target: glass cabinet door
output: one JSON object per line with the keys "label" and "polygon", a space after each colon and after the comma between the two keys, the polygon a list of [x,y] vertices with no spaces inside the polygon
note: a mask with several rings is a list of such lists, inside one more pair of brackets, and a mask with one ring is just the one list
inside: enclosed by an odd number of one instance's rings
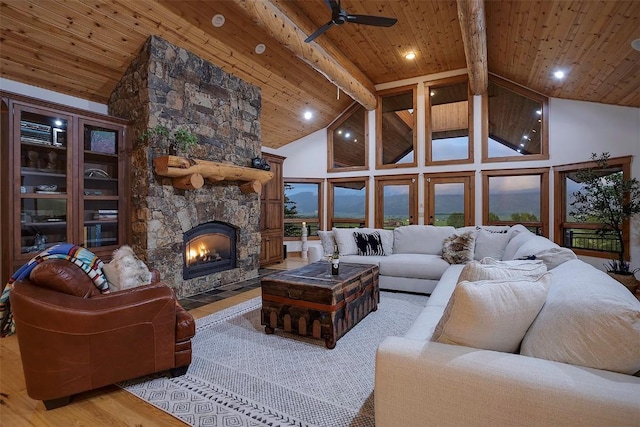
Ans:
{"label": "glass cabinet door", "polygon": [[83,176],[80,182],[80,194],[82,201],[80,205],[80,214],[82,227],[80,240],[84,246],[93,250],[103,248],[116,246],[119,241],[119,231],[118,218],[122,214],[119,181],[121,177],[120,164],[118,158],[119,151],[122,147],[123,132],[121,127],[99,122],[80,120],[81,137],[80,152],[81,163],[80,172]]}
{"label": "glass cabinet door", "polygon": [[19,247],[16,253],[32,256],[57,243],[71,241],[71,234],[68,224],[72,215],[72,208],[69,203],[70,197],[74,190],[71,175],[72,150],[67,147],[67,135],[74,131],[71,117],[46,110],[17,105],[15,111],[14,120],[19,121],[14,127],[14,137],[20,141],[15,144],[14,154],[19,160],[20,168],[16,170],[15,180],[19,179],[20,185],[15,187],[19,192],[20,236],[15,239]]}

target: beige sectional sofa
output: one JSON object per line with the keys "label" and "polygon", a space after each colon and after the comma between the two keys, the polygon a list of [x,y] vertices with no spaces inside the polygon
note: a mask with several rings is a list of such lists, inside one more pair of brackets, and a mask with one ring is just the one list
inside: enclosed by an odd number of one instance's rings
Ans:
{"label": "beige sectional sofa", "polygon": [[[395,230],[391,239],[388,233],[384,256],[371,257],[352,254],[346,238],[341,262],[376,263],[380,268],[382,288],[431,294],[428,303],[404,337],[386,337],[378,348],[375,375],[375,409],[377,426],[577,426],[640,426],[640,377],[632,375],[640,370],[640,302],[623,286],[603,272],[577,259],[572,252],[530,232],[521,226],[502,228],[471,227],[460,229],[411,226]],[[460,235],[470,231],[476,234],[473,259],[492,264],[486,256],[505,261],[508,265],[485,266],[474,262],[465,270],[465,264],[450,264],[443,260],[441,247],[448,234]],[[473,268],[519,268],[524,261],[517,260],[534,257],[549,272],[538,276],[459,283],[460,274]],[[515,338],[509,345],[516,351],[497,351],[491,347]],[[345,232],[333,230],[338,246]]]}

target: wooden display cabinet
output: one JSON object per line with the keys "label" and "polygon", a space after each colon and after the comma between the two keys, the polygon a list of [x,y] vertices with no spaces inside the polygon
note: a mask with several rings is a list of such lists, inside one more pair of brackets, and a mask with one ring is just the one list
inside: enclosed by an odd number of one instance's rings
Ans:
{"label": "wooden display cabinet", "polygon": [[87,247],[106,262],[114,250],[127,241],[128,195],[124,180],[126,173],[127,122],[121,120],[2,92],[2,213],[2,284],[6,282],[13,272],[43,250],[58,243],[68,242]]}

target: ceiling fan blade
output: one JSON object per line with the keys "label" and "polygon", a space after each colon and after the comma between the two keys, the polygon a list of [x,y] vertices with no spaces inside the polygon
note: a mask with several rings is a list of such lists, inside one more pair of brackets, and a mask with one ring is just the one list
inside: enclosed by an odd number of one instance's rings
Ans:
{"label": "ceiling fan blade", "polygon": [[318,29],[312,34],[305,39],[304,43],[309,43],[322,34],[327,31],[330,27],[334,25],[334,21],[330,21],[328,22]]}
{"label": "ceiling fan blade", "polygon": [[332,12],[332,13],[336,13],[340,12],[340,5],[338,1],[334,0],[324,0],[326,5],[327,5]]}
{"label": "ceiling fan blade", "polygon": [[397,18],[392,18],[376,16],[364,15],[346,15],[346,21],[351,23],[355,23],[365,25],[385,27],[391,27],[397,22]]}

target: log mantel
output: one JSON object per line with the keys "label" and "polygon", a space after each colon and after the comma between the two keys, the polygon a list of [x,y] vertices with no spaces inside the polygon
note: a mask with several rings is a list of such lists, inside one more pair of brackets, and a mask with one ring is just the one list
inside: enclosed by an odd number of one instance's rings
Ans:
{"label": "log mantel", "polygon": [[213,182],[226,181],[237,181],[242,182],[240,188],[243,193],[260,193],[262,185],[273,178],[273,172],[258,169],[199,159],[194,159],[177,156],[168,155],[157,157],[153,160],[155,173],[159,175],[173,178],[173,184],[176,188],[185,189],[196,189],[202,187],[205,179]]}

